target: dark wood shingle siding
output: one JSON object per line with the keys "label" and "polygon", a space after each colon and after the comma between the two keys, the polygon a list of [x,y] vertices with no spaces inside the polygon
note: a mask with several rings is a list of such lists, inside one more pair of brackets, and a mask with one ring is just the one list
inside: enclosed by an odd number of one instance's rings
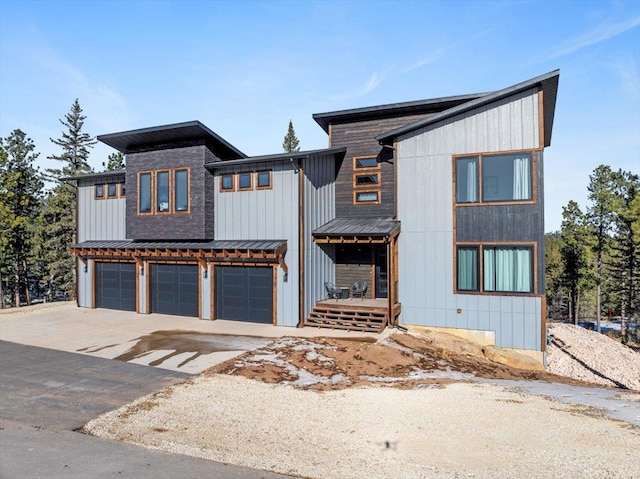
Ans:
{"label": "dark wood shingle siding", "polygon": [[[375,138],[376,135],[425,117],[428,115],[413,115],[401,117],[337,124],[333,124],[331,128],[331,147],[345,146],[348,148],[337,175],[336,186],[336,217],[393,217],[395,212],[394,177],[394,169],[393,164],[389,162],[393,157],[393,151],[387,148],[383,149]],[[354,204],[353,191],[353,157],[363,156],[380,155],[381,195],[381,200],[379,204]]]}

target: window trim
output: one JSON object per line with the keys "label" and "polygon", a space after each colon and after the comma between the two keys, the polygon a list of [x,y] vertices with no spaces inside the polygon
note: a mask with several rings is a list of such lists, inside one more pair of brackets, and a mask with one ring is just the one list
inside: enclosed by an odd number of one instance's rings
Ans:
{"label": "window trim", "polygon": [[[537,243],[531,241],[523,242],[517,241],[495,242],[465,242],[454,242],[454,279],[453,283],[454,287],[454,294],[465,294],[503,296],[539,296],[538,291],[538,264]],[[526,292],[508,291],[484,291],[484,248],[520,248],[524,247],[531,248],[532,256],[532,267],[531,276],[532,286],[531,291]],[[462,290],[458,288],[458,252],[459,248],[470,248],[475,246],[478,250],[478,276],[477,280],[478,290]]]}
{"label": "window trim", "polygon": [[[155,184],[154,205],[154,214],[159,215],[167,215],[173,213],[172,208],[172,178],[171,169],[162,169],[154,171]],[[167,203],[168,203],[166,211],[159,211],[159,201],[158,194],[159,190],[158,179],[158,175],[163,173],[167,173]]]}
{"label": "window trim", "polygon": [[[137,211],[138,215],[151,215],[155,214],[154,201],[155,196],[154,187],[155,183],[154,178],[154,172],[150,170],[146,170],[142,171],[139,171],[137,175]],[[141,211],[141,177],[144,175],[149,175],[149,192],[150,202],[149,211]]]}
{"label": "window trim", "polygon": [[[255,172],[255,189],[258,190],[265,190],[272,189],[273,187],[273,177],[272,170],[268,169],[270,170],[260,170]],[[259,183],[259,178],[261,174],[268,174],[269,181],[267,186],[260,186]]]}
{"label": "window trim", "polygon": [[[538,148],[530,148],[532,149],[511,150],[476,153],[469,153],[452,155],[452,177],[453,199],[454,207],[466,207],[489,206],[534,204],[538,203],[538,187],[537,174],[538,154],[544,149]],[[487,201],[482,198],[483,187],[482,178],[482,158],[488,156],[497,156],[517,154],[520,153],[527,153],[531,155],[531,199],[519,200],[509,200]],[[472,158],[473,157],[477,158],[478,164],[477,172],[478,178],[477,182],[479,199],[474,202],[458,202],[457,197],[457,160],[460,159]]]}
{"label": "window trim", "polygon": [[126,182],[124,182],[117,184],[119,185],[118,192],[118,197],[121,198],[125,198],[126,196]]}
{"label": "window trim", "polygon": [[[226,174],[220,174],[219,177],[219,191],[222,193],[228,193],[236,191],[236,186],[235,175],[232,173],[228,174],[224,173]],[[230,177],[231,179],[231,188],[223,188],[223,178],[225,177]]]}
{"label": "window trim", "polygon": [[[171,210],[173,214],[189,214],[190,212],[191,201],[190,200],[190,167],[179,167],[171,170],[172,172],[171,177],[173,188],[170,188],[171,200]],[[182,171],[186,171],[186,190],[187,208],[184,210],[176,210],[177,197],[176,199],[177,192],[176,185],[177,183],[176,178],[176,174]]]}
{"label": "window trim", "polygon": [[[105,190],[105,185],[103,184],[95,184],[94,187],[94,199],[98,200],[102,200],[106,199]],[[98,195],[98,188],[101,188],[102,191],[100,195]]]}
{"label": "window trim", "polygon": [[[353,204],[355,205],[372,205],[381,204],[382,189],[381,186],[382,180],[381,167],[377,154],[371,154],[367,155],[363,155],[353,156],[352,161],[352,174]],[[375,184],[357,184],[357,177],[371,176],[375,175],[379,181]],[[363,159],[376,159],[376,167],[363,167],[357,165],[358,161]],[[357,199],[360,194],[376,194],[376,200],[364,201]]]}
{"label": "window trim", "polygon": [[[237,174],[236,172],[237,182],[237,190],[240,191],[249,191],[253,190],[253,176],[252,172],[238,172]],[[245,187],[241,187],[241,177],[242,177],[244,176],[248,177],[249,181],[249,186]]]}
{"label": "window trim", "polygon": [[[116,199],[120,196],[118,195],[119,189],[119,183],[109,183],[105,185],[106,187],[106,198],[109,199]],[[113,196],[109,194],[109,189],[112,185],[115,188]]]}

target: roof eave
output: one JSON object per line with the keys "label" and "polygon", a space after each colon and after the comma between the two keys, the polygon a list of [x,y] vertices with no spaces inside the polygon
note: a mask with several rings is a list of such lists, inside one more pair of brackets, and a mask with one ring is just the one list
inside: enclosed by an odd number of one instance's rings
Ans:
{"label": "roof eave", "polygon": [[335,155],[346,152],[347,148],[345,147],[337,147],[333,148],[321,149],[296,152],[268,155],[264,155],[235,160],[221,161],[212,163],[208,163],[203,166],[208,169],[218,169],[228,167],[258,163],[263,163],[302,159],[308,159],[316,155],[324,154],[325,155],[331,154]]}
{"label": "roof eave", "polygon": [[516,94],[531,88],[538,87],[545,92],[543,97],[544,101],[543,107],[544,111],[544,146],[549,146],[551,138],[559,77],[559,70],[555,70],[542,75],[495,92],[488,95],[444,111],[428,118],[411,123],[376,136],[380,144],[391,144],[397,137],[468,111]]}

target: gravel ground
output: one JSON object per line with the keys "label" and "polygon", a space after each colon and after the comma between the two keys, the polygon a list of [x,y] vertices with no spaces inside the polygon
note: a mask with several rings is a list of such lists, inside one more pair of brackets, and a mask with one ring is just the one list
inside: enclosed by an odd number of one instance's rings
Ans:
{"label": "gravel ground", "polygon": [[557,324],[552,323],[548,325],[552,341],[548,348],[548,364],[547,371],[556,374],[587,382],[640,391],[640,354],[610,338],[605,335],[576,326],[567,324]]}
{"label": "gravel ground", "polygon": [[149,447],[298,476],[314,478],[437,478],[470,477],[479,478],[512,477],[631,478],[640,476],[637,458],[640,441],[640,430],[625,424],[603,419],[594,411],[563,405],[540,397],[523,395],[489,384],[462,384],[406,390],[387,387],[373,387],[321,392],[310,391],[233,376],[215,375],[194,380],[142,399],[93,421],[86,426],[86,431],[105,438],[134,442]]}
{"label": "gravel ground", "polygon": [[[496,478],[537,478],[560,477],[583,478],[640,478],[640,428],[624,422],[605,419],[600,409],[566,404],[490,384],[464,383],[421,384],[409,389],[378,385],[321,391],[306,390],[287,385],[262,364],[253,365],[257,379],[261,373],[282,383],[269,383],[230,374],[208,373],[141,399],[88,423],[84,431],[104,438],[127,441],[153,448],[307,478]],[[604,336],[573,326],[554,324],[550,326],[553,343],[549,350],[549,372],[586,381],[640,390],[640,355]],[[364,345],[352,347],[352,358],[372,364]],[[626,400],[640,404],[640,394],[627,391]],[[392,353],[371,349],[376,355]],[[296,357],[295,349],[283,357]]]}

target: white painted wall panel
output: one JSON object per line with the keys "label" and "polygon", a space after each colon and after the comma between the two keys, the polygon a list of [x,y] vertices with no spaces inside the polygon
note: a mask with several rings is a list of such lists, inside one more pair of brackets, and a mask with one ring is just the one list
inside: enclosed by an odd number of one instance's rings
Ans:
{"label": "white painted wall panel", "polygon": [[402,232],[399,237],[399,292],[403,310],[401,321],[408,324],[441,326],[495,331],[497,345],[507,347],[540,350],[540,321],[541,299],[537,297],[521,297],[490,295],[454,295],[453,274],[454,263],[453,226],[452,155],[504,151],[534,148],[539,147],[538,102],[536,90],[530,90],[446,120],[399,138],[397,151],[398,165],[398,218],[402,224]]}
{"label": "white painted wall panel", "polygon": [[307,317],[315,303],[326,296],[324,285],[326,281],[335,282],[335,265],[332,259],[334,249],[332,245],[318,245],[313,240],[312,231],[335,218],[335,159],[333,155],[323,155],[309,158],[303,163],[304,175],[304,212],[305,216],[304,235],[305,248],[304,259],[304,279],[305,283],[304,300],[304,316]]}
{"label": "white painted wall panel", "polygon": [[277,307],[278,325],[296,326],[298,322],[299,291],[298,286],[299,257],[298,210],[298,174],[288,161],[280,163],[257,164],[251,165],[251,169],[234,168],[233,172],[272,170],[272,188],[267,190],[238,191],[223,193],[219,191],[219,176],[224,170],[216,170],[215,193],[215,239],[222,240],[287,240],[287,250],[285,261],[289,269],[288,281],[284,283],[284,276],[278,271],[278,282]]}
{"label": "white painted wall panel", "polygon": [[124,240],[126,235],[125,231],[126,216],[125,207],[126,202],[125,198],[96,200],[94,196],[94,184],[78,187],[78,242],[90,240]]}
{"label": "white painted wall panel", "polygon": [[77,281],[78,293],[78,305],[81,307],[85,307],[89,308],[92,307],[91,301],[92,299],[92,272],[94,268],[94,260],[87,260],[86,272],[85,269],[85,265],[81,261],[77,261],[78,267]]}

